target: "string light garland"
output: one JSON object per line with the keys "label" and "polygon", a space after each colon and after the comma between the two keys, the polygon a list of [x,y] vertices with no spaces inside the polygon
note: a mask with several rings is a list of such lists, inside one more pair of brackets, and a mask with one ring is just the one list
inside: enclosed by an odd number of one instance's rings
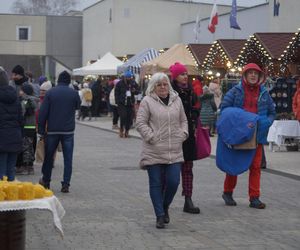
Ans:
{"label": "string light garland", "polygon": [[250,62],[254,62],[258,64],[264,68],[267,68],[268,74],[274,75],[276,74],[275,70],[274,63],[277,59],[272,58],[268,51],[264,48],[264,46],[259,40],[256,34],[250,36],[245,44],[245,45],[241,50],[238,56],[238,57],[234,63],[235,68],[240,69],[238,68],[243,68],[246,64]]}
{"label": "string light garland", "polygon": [[299,60],[298,62],[296,61],[300,59],[296,56],[300,54],[300,29],[299,27],[298,32],[296,32],[292,39],[289,43],[281,56],[278,60],[280,61],[279,69],[281,73],[286,73],[288,69],[288,64],[292,62],[294,63],[296,62],[300,64]]}
{"label": "string light garland", "polygon": [[[205,58],[202,65],[206,72],[210,71],[212,67],[216,66],[226,68],[230,68],[232,64],[229,59],[228,56],[219,42],[220,41],[215,41],[211,46],[208,53]],[[229,64],[228,62],[230,62],[230,66]]]}

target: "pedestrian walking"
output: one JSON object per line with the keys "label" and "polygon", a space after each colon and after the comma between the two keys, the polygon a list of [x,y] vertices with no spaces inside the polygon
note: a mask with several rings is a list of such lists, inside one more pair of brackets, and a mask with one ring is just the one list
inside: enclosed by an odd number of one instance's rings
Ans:
{"label": "pedestrian walking", "polygon": [[117,84],[115,88],[115,99],[117,106],[118,104],[118,109],[120,117],[120,126],[119,135],[121,138],[125,138],[129,137],[129,131],[133,123],[133,121],[135,98],[134,96],[139,93],[139,88],[138,86],[132,78],[133,78],[133,76],[132,72],[128,70],[124,74],[122,78]]}
{"label": "pedestrian walking", "polygon": [[[221,112],[228,107],[237,107],[249,112],[254,113],[259,115],[259,118],[257,128],[257,142],[258,144],[256,148],[255,154],[249,169],[249,198],[250,204],[248,206],[259,209],[263,209],[267,206],[260,199],[260,188],[261,170],[262,150],[263,144],[267,143],[266,139],[269,127],[271,126],[275,116],[275,110],[273,101],[265,87],[262,84],[265,78],[265,74],[257,64],[249,63],[244,68],[242,72],[242,78],[241,82],[228,91],[221,104]],[[237,204],[233,197],[233,192],[237,183],[237,177],[227,174],[224,183],[224,191],[222,196],[227,206],[236,206]]]}
{"label": "pedestrian walking", "polygon": [[18,96],[19,96],[20,91],[22,86],[24,83],[28,83],[28,79],[25,75],[24,69],[21,65],[17,65],[12,69],[12,73],[11,76],[12,80],[9,83],[9,85],[13,87],[15,90]]}
{"label": "pedestrian walking", "polygon": [[0,180],[4,176],[8,176],[8,181],[13,181],[15,178],[15,166],[17,158],[18,153],[22,151],[22,131],[23,121],[21,104],[20,103],[15,90],[13,87],[8,85],[9,83],[6,71],[0,66]]}
{"label": "pedestrian walking", "polygon": [[[71,75],[66,71],[64,71],[59,74],[57,86],[47,91],[43,102],[40,109],[38,121],[38,132],[39,136],[45,138],[45,156],[42,168],[42,177],[39,182],[46,188],[50,188],[51,177],[55,151],[57,149],[59,142],[61,142],[64,160],[64,171],[61,192],[65,193],[69,192],[70,180],[71,182],[74,140],[75,120],[75,111],[80,108],[80,98],[78,92],[68,87],[71,81]],[[47,130],[45,129],[47,124]]]}
{"label": "pedestrian walking", "polygon": [[109,97],[109,103],[110,103],[113,115],[112,120],[112,129],[120,129],[118,125],[119,116],[118,109],[117,104],[116,106],[115,95],[115,87],[120,80],[121,79],[115,79],[113,82],[113,87],[110,92]]}
{"label": "pedestrian walking", "polygon": [[91,111],[91,109],[93,97],[92,91],[89,87],[88,83],[84,83],[83,86],[83,88],[79,91],[79,95],[81,100],[80,112],[79,119],[84,120],[88,116],[90,121],[92,116]]}
{"label": "pedestrian walking", "polygon": [[293,112],[295,116],[295,117],[300,123],[300,81],[298,78],[297,83],[297,88],[295,93],[293,97],[292,108],[293,108]]}
{"label": "pedestrian walking", "polygon": [[196,160],[196,152],[195,133],[195,129],[197,125],[198,111],[193,109],[195,101],[195,96],[193,93],[191,84],[189,84],[188,79],[188,73],[187,69],[182,63],[176,62],[175,64],[171,65],[169,69],[171,74],[172,84],[173,89],[178,93],[180,98],[183,104],[188,123],[188,130],[189,136],[187,140],[183,144],[183,149],[184,161],[182,165],[181,171],[182,179],[182,195],[185,196],[185,201],[183,211],[187,213],[197,214],[201,213],[199,207],[194,206],[192,199],[193,181],[193,161]]}
{"label": "pedestrian walking", "polygon": [[214,100],[214,95],[210,92],[209,87],[205,86],[203,88],[203,93],[200,97],[201,107],[200,115],[201,125],[209,130],[209,134],[211,137],[214,136],[214,125],[216,117],[217,108],[216,104]]}
{"label": "pedestrian walking", "polygon": [[188,129],[187,120],[181,100],[171,86],[168,76],[163,73],[155,73],[149,82],[145,97],[141,102],[137,115],[136,125],[137,131],[142,135],[143,143],[140,166],[148,171],[150,195],[156,217],[156,228],[165,228],[165,224],[170,222],[169,212],[169,208],[177,190],[180,180],[180,172],[183,159],[182,143],[188,138]]}
{"label": "pedestrian walking", "polygon": [[35,158],[35,154],[36,136],[36,113],[38,106],[38,99],[34,95],[34,90],[31,84],[27,83],[22,85],[20,93],[20,97],[24,124],[23,129],[23,147],[22,151],[18,156],[16,167],[16,174],[21,175],[34,175],[34,170],[33,166]]}

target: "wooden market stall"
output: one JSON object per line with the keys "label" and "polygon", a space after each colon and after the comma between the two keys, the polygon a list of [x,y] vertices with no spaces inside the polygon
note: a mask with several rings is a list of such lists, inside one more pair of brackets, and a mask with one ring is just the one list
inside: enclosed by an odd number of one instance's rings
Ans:
{"label": "wooden market stall", "polygon": [[248,63],[256,63],[266,72],[269,77],[265,84],[267,86],[276,106],[276,111],[278,115],[283,113],[287,114],[292,112],[292,98],[296,88],[296,82],[289,69],[291,69],[291,62],[298,57],[299,49],[299,42],[296,42],[296,38],[298,34],[292,33],[255,33],[246,42],[234,64],[236,68],[240,67],[241,68]]}
{"label": "wooden market stall", "polygon": [[206,72],[213,72],[209,74],[213,77],[218,73],[220,78],[224,78],[226,74],[233,68],[233,62],[235,61],[239,54],[246,41],[247,40],[241,39],[219,39],[214,42],[211,46],[201,66],[205,69]]}

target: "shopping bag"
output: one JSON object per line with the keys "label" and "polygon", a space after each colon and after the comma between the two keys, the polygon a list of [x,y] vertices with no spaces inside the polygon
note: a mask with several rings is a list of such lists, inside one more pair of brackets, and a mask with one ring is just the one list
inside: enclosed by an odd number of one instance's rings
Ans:
{"label": "shopping bag", "polygon": [[43,163],[44,160],[45,150],[44,140],[38,140],[36,148],[35,159],[36,162],[39,163]]}
{"label": "shopping bag", "polygon": [[233,149],[240,150],[244,150],[255,149],[257,148],[256,135],[257,134],[256,131],[257,131],[256,126],[252,137],[249,141],[243,142],[245,143],[233,145]]}
{"label": "shopping bag", "polygon": [[199,119],[198,124],[196,130],[196,158],[198,159],[202,159],[207,157],[210,156],[211,152],[211,145],[209,135],[209,130],[205,128],[203,128],[201,123]]}

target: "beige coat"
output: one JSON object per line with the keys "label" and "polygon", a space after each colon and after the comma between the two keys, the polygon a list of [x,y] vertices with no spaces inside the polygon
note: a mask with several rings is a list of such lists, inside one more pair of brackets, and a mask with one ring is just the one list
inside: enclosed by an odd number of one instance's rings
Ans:
{"label": "beige coat", "polygon": [[137,114],[136,125],[137,130],[141,135],[143,140],[143,144],[140,163],[141,168],[144,168],[149,165],[158,164],[170,164],[178,162],[183,162],[183,157],[182,144],[188,137],[188,127],[187,120],[181,100],[176,92],[170,92],[170,97],[168,105],[164,104],[154,92],[150,96],[146,96],[141,103]]}

